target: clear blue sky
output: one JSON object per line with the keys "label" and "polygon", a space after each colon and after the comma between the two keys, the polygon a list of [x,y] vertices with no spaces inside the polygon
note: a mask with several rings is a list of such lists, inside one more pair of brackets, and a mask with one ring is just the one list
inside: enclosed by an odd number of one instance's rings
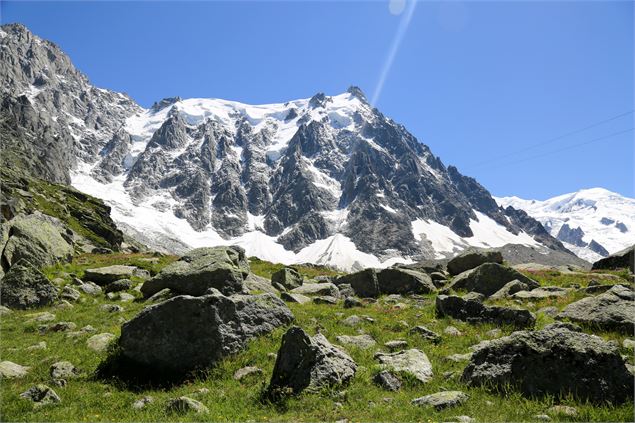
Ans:
{"label": "clear blue sky", "polygon": [[[584,188],[599,186],[634,197],[634,144],[633,131],[586,143],[634,127],[633,113],[553,142],[549,140],[634,109],[633,3],[629,1],[436,2],[422,1],[416,5],[378,99],[377,108],[405,126],[446,163],[475,178],[495,195],[512,195],[540,199]],[[320,93],[337,94],[353,84],[359,86],[372,98],[399,27],[408,12],[409,4],[401,15],[390,14],[388,1],[354,2],[318,1],[314,2],[270,1],[248,2],[1,2],[1,23],[22,22],[38,35],[56,42],[95,85],[127,93],[145,107],[166,96],[226,98],[251,103],[279,102]]]}

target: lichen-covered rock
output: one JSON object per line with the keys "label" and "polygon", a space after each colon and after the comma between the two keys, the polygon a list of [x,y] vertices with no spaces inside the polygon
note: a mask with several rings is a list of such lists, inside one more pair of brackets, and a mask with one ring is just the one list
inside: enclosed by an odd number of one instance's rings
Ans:
{"label": "lichen-covered rock", "polygon": [[167,401],[166,408],[166,412],[171,413],[184,414],[190,412],[194,412],[200,414],[209,412],[209,409],[199,401],[192,399],[186,396],[182,396],[180,397],[171,399]]}
{"label": "lichen-covered rock", "polygon": [[244,250],[239,247],[232,246],[230,247],[200,248],[192,250],[175,262],[167,266],[157,275],[143,284],[141,290],[145,299],[166,288],[180,294],[199,296],[204,295],[209,288],[214,288],[227,295],[243,292],[243,282],[249,273],[249,264],[245,256]]}
{"label": "lichen-covered rock", "polygon": [[0,379],[12,379],[25,377],[28,373],[31,367],[24,366],[14,363],[10,361],[2,361],[0,364]]}
{"label": "lichen-covered rock", "polygon": [[94,282],[100,285],[108,285],[116,281],[136,276],[142,275],[144,271],[135,266],[119,265],[111,265],[111,266],[89,269],[84,270],[84,279]]}
{"label": "lichen-covered rock", "polygon": [[438,411],[443,409],[460,405],[469,399],[468,395],[460,391],[444,391],[431,394],[412,400],[412,405],[433,407]]}
{"label": "lichen-covered rock", "polygon": [[635,292],[630,288],[620,285],[616,285],[608,291],[597,296],[584,298],[568,305],[562,312],[557,315],[557,319],[568,319],[578,323],[594,326],[608,330],[617,330],[632,334],[635,329]]}
{"label": "lichen-covered rock", "polygon": [[493,323],[510,325],[520,328],[534,327],[536,319],[535,315],[527,310],[496,306],[487,306],[476,300],[466,299],[456,296],[451,296],[439,295],[436,299],[436,311],[439,316],[449,316],[464,321],[472,323]]}
{"label": "lichen-covered rock", "polygon": [[503,258],[500,251],[467,251],[462,253],[448,262],[447,267],[448,272],[453,276],[474,268],[485,263],[494,263],[503,264]]}
{"label": "lichen-covered rock", "polygon": [[310,391],[315,391],[323,387],[335,386],[348,383],[355,374],[357,366],[351,357],[344,352],[333,346],[321,333],[311,337],[299,327],[292,327],[283,336],[281,346],[278,352],[276,361],[270,383],[267,389],[269,395],[275,396],[279,392],[288,389],[293,393],[297,394],[305,390]]}
{"label": "lichen-covered rock", "polygon": [[305,283],[301,286],[291,290],[292,293],[297,294],[301,294],[307,296],[328,296],[337,298],[341,295],[337,286],[333,284],[328,282],[323,283]]}
{"label": "lichen-covered rock", "polygon": [[540,287],[539,283],[525,276],[516,270],[496,263],[485,263],[473,269],[464,272],[456,276],[447,288],[457,290],[464,290],[470,292],[477,292],[489,296],[495,293],[505,286],[510,281],[517,280],[525,284],[531,289]]}
{"label": "lichen-covered rock", "polygon": [[30,400],[35,403],[36,406],[41,406],[61,402],[60,398],[55,391],[46,385],[39,384],[30,388],[26,391],[20,394],[20,397]]}
{"label": "lichen-covered rock", "polygon": [[337,342],[343,345],[356,347],[362,349],[367,349],[372,347],[376,345],[375,339],[371,336],[367,334],[360,335],[356,335],[352,336],[346,335],[337,336],[336,338]]}
{"label": "lichen-covered rock", "polygon": [[432,366],[428,358],[425,353],[417,349],[410,349],[393,353],[385,353],[379,352],[375,354],[375,359],[379,362],[382,369],[389,370],[396,372],[401,372],[409,374],[421,382],[425,383],[431,380],[433,376]]}
{"label": "lichen-covered rock", "polygon": [[380,294],[427,294],[436,291],[436,288],[432,282],[432,280],[428,274],[419,272],[413,270],[402,268],[389,268],[378,271],[377,277]]}
{"label": "lichen-covered rock", "polygon": [[43,273],[38,270],[29,262],[24,259],[22,259],[14,264],[0,281],[0,301],[3,305],[13,309],[25,309],[45,306],[53,303],[57,300],[58,292],[57,288],[53,285]]}
{"label": "lichen-covered rock", "polygon": [[360,271],[339,277],[335,281],[335,285],[340,285],[345,284],[350,286],[358,297],[378,297],[380,294],[376,270],[372,269],[365,269]]}
{"label": "lichen-covered rock", "polygon": [[536,396],[553,395],[557,397],[571,395],[581,401],[622,403],[633,396],[633,378],[627,369],[617,347],[599,337],[556,327],[539,331],[522,331],[514,332],[509,336],[493,340],[475,350],[468,365],[463,372],[462,380],[472,386],[486,385],[501,388],[510,386],[531,397]]}
{"label": "lichen-covered rock", "polygon": [[294,317],[283,301],[271,294],[253,295],[236,295],[227,297],[216,291],[210,294],[198,297],[182,295],[146,308],[134,318],[123,325],[119,342],[124,357],[142,366],[159,369],[167,373],[180,373],[199,368],[209,367],[219,360],[244,348],[248,340],[270,332],[276,328],[290,323]]}

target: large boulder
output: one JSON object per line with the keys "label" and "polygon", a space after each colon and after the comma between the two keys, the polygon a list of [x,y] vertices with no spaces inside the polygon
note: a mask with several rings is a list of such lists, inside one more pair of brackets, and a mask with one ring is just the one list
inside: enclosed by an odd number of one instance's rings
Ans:
{"label": "large boulder", "polygon": [[635,245],[627,248],[616,253],[612,254],[593,263],[592,270],[604,269],[613,270],[624,268],[630,268],[631,273],[635,273]]}
{"label": "large boulder", "polygon": [[632,334],[635,329],[635,294],[632,289],[626,287],[621,285],[616,285],[606,292],[597,296],[584,298],[568,305],[561,313],[557,315],[557,319],[568,319],[576,322],[609,330],[618,330],[627,333]]}
{"label": "large boulder", "polygon": [[493,340],[475,350],[462,376],[462,380],[472,386],[489,386],[504,389],[508,386],[514,387],[529,397],[549,395],[560,396],[572,395],[579,400],[600,403],[611,402],[620,404],[633,396],[633,378],[627,369],[617,347],[599,337],[569,330],[562,327],[553,327],[539,331],[517,331],[509,336]]}
{"label": "large boulder", "polygon": [[293,268],[289,267],[285,267],[272,274],[271,281],[274,286],[278,285],[288,290],[291,290],[295,288],[299,287],[303,284],[304,278],[298,271]]}
{"label": "large boulder", "polygon": [[271,294],[225,296],[213,289],[211,294],[198,297],[183,295],[146,308],[134,318],[122,326],[119,343],[124,357],[144,367],[157,369],[169,373],[181,373],[193,369],[209,367],[222,358],[241,350],[249,339],[270,332],[275,328],[289,324],[293,319],[293,315],[283,301]]}
{"label": "large boulder", "polygon": [[141,276],[147,272],[147,271],[140,269],[135,266],[121,265],[112,265],[104,267],[88,269],[84,271],[84,279],[98,284],[103,286],[122,279],[126,279],[135,276]]}
{"label": "large boulder", "polygon": [[5,306],[14,309],[25,309],[46,306],[56,302],[58,295],[58,290],[55,286],[45,275],[24,259],[21,259],[10,268],[0,282],[0,302]]}
{"label": "large boulder", "polygon": [[494,263],[503,264],[503,258],[500,251],[467,251],[450,260],[447,265],[447,270],[452,276],[457,275],[465,271],[472,269],[485,263]]}
{"label": "large boulder", "polygon": [[269,386],[267,390],[270,395],[274,396],[287,390],[295,394],[306,390],[310,392],[318,390],[323,387],[329,387],[348,383],[355,374],[357,366],[351,357],[341,350],[335,347],[321,334],[310,337],[305,331],[298,327],[292,327],[283,336],[281,346],[279,350]]}
{"label": "large boulder", "polygon": [[527,277],[521,273],[511,268],[495,263],[485,263],[473,269],[464,272],[456,276],[448,287],[450,289],[481,293],[487,297],[495,293],[505,286],[510,281],[517,280],[525,284],[531,289],[539,287],[539,283]]}
{"label": "large boulder", "polygon": [[437,291],[429,274],[418,272],[413,270],[402,268],[387,268],[377,272],[377,277],[380,294],[425,294]]}
{"label": "large boulder", "polygon": [[197,296],[204,295],[209,288],[217,289],[226,295],[242,292],[244,279],[249,275],[249,264],[245,256],[244,250],[239,247],[233,246],[229,247],[199,248],[191,251],[177,261],[167,266],[157,275],[143,284],[141,291],[146,299],[167,287],[176,293]]}
{"label": "large boulder", "polygon": [[2,260],[9,267],[24,258],[37,268],[57,264],[55,263],[70,261],[74,253],[70,234],[59,220],[39,213],[35,213],[27,216],[18,216],[10,221],[9,237],[2,252]]}
{"label": "large boulder", "polygon": [[477,299],[462,298],[458,296],[453,296],[439,295],[436,299],[436,311],[439,316],[447,316],[464,321],[472,323],[494,323],[502,325],[510,325],[519,328],[533,327],[535,323],[536,319],[535,315],[527,310],[496,306],[487,306],[483,304]]}
{"label": "large boulder", "polygon": [[339,277],[335,280],[335,284],[339,286],[343,284],[350,285],[357,296],[364,297],[378,297],[380,293],[378,283],[377,272],[373,269],[369,268],[350,274]]}

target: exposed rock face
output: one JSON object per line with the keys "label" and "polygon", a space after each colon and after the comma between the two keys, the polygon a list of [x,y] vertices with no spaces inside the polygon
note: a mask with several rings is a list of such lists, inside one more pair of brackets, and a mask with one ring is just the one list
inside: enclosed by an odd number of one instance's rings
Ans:
{"label": "exposed rock face", "polygon": [[635,273],[635,245],[611,255],[598,261],[593,263],[592,270],[603,269],[611,269],[630,268],[631,273]]}
{"label": "exposed rock face", "polygon": [[553,395],[557,397],[571,394],[577,399],[600,403],[607,401],[620,404],[633,396],[633,377],[627,370],[616,346],[596,336],[575,332],[562,328],[554,328],[534,332],[530,331],[514,332],[509,336],[493,340],[474,352],[470,362],[463,372],[462,379],[470,385],[488,385],[502,388],[508,384],[528,396]]}
{"label": "exposed rock face", "polygon": [[485,263],[494,263],[503,264],[503,259],[502,254],[498,251],[467,251],[459,255],[448,262],[447,267],[448,272],[453,276],[474,268]]}
{"label": "exposed rock face", "polygon": [[570,304],[556,317],[559,319],[567,319],[590,326],[595,326],[607,330],[616,330],[632,334],[635,329],[635,294],[632,289],[626,287],[621,285],[616,285],[606,292],[597,296],[584,298],[576,302]]}
{"label": "exposed rock face", "polygon": [[323,387],[339,385],[349,383],[355,374],[357,366],[353,360],[344,352],[330,344],[328,340],[321,334],[311,337],[299,327],[291,327],[283,337],[281,346],[278,352],[276,362],[268,389],[269,395],[275,395],[276,391],[290,389],[295,395],[305,390],[314,391]]}
{"label": "exposed rock face", "polygon": [[396,372],[403,372],[409,374],[421,382],[425,383],[432,379],[433,375],[432,366],[428,358],[425,353],[417,349],[411,349],[392,353],[385,353],[379,352],[375,354],[375,358],[383,369],[390,370]]}
{"label": "exposed rock face", "polygon": [[511,268],[506,267],[496,263],[485,263],[473,269],[464,272],[455,277],[448,288],[458,290],[463,290],[471,292],[477,292],[486,296],[490,296],[500,290],[507,283],[513,280],[518,280],[526,285],[531,289],[536,288],[540,286],[537,282],[525,276],[521,273]]}
{"label": "exposed rock face", "polygon": [[0,281],[0,302],[5,306],[16,309],[23,309],[40,307],[52,304],[57,300],[58,292],[57,288],[48,280],[44,274],[31,265],[28,261],[22,259],[11,267],[7,274]]}
{"label": "exposed rock face", "polygon": [[249,264],[242,249],[238,247],[218,247],[214,248],[201,248],[192,250],[177,261],[167,266],[157,275],[143,284],[141,291],[146,298],[166,288],[178,293],[190,295],[202,295],[210,288],[215,288],[227,295],[242,292],[244,279],[249,275]]}
{"label": "exposed rock face", "polygon": [[537,318],[528,310],[494,306],[489,306],[483,305],[480,301],[472,299],[466,299],[456,296],[451,296],[439,295],[436,299],[436,312],[441,316],[449,316],[461,320],[473,323],[493,323],[511,325],[520,328],[533,327]]}
{"label": "exposed rock face", "polygon": [[146,308],[134,318],[122,326],[119,344],[125,357],[142,366],[178,373],[198,368],[208,367],[227,355],[237,352],[243,348],[248,340],[269,332],[276,328],[290,323],[293,317],[290,311],[282,301],[271,294],[225,296],[217,292],[199,297],[182,295]]}

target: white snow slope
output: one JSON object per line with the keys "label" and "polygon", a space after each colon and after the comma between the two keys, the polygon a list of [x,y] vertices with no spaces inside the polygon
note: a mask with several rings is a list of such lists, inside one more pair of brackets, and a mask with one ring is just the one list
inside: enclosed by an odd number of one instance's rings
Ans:
{"label": "white snow slope", "polygon": [[[600,244],[611,254],[635,244],[635,199],[626,197],[602,188],[591,188],[572,193],[566,194],[542,201],[536,200],[526,200],[516,197],[507,197],[495,198],[499,205],[505,207],[509,206],[526,211],[529,215],[542,223],[552,236],[557,237],[561,227],[567,223],[571,229],[581,228],[584,233],[582,241],[589,243],[593,240]],[[599,260],[602,256],[586,247],[580,247],[568,243],[564,243],[566,247],[585,260],[592,262]]]}
{"label": "white snow slope", "polygon": [[[333,266],[348,271],[371,267],[386,267],[399,262],[412,263],[412,257],[393,256],[380,258],[359,250],[349,238],[339,233],[313,243],[297,253],[287,250],[272,237],[261,231],[263,216],[250,216],[250,231],[236,238],[224,239],[210,226],[201,231],[195,231],[186,220],[177,218],[170,208],[177,203],[166,191],[144,199],[141,203],[132,201],[124,186],[125,173],[106,184],[98,181],[90,175],[94,164],[80,163],[71,176],[75,188],[101,199],[112,208],[112,218],[124,227],[131,227],[149,239],[153,237],[175,241],[175,245],[194,247],[225,245],[238,245],[244,247],[248,255],[286,264],[311,263]],[[350,93],[330,97],[326,107],[313,110],[309,107],[309,99],[296,100],[282,104],[252,105],[217,99],[185,99],[177,102],[172,106],[184,114],[189,124],[197,124],[206,119],[213,120],[234,131],[236,119],[245,118],[254,126],[254,131],[267,130],[273,135],[273,142],[267,146],[266,155],[275,163],[299,127],[298,118],[286,119],[292,109],[300,110],[299,116],[308,111],[312,120],[329,120],[333,130],[355,129],[355,113],[370,113],[369,107]],[[470,246],[497,247],[510,243],[541,246],[527,234],[514,235],[488,217],[477,212],[478,220],[472,220],[470,226],[476,236],[462,239],[449,228],[434,222],[419,220],[411,223],[415,239],[431,243],[436,258],[444,257]],[[125,129],[134,138],[128,163],[133,163],[145,149],[153,134],[166,119],[171,106],[157,111],[146,109],[127,119]],[[315,168],[314,182],[332,191],[337,196],[339,187]],[[346,225],[347,209],[329,212],[328,218],[337,223],[340,228]],[[161,249],[157,244],[150,247]]]}

